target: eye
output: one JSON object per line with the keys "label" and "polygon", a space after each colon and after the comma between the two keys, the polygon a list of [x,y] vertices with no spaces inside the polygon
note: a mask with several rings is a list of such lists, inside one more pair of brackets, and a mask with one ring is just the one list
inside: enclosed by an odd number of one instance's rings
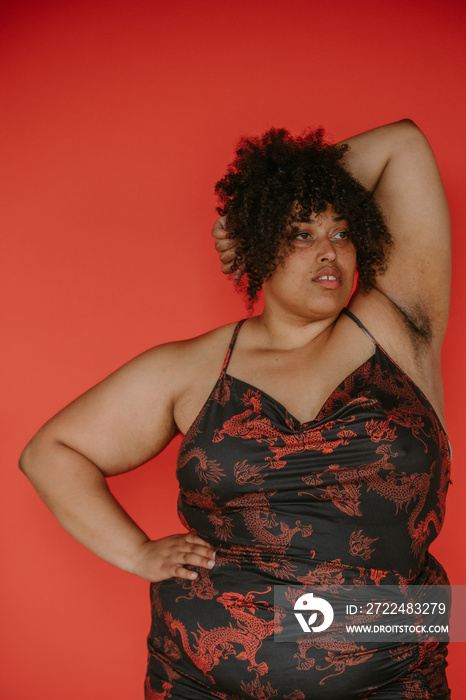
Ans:
{"label": "eye", "polygon": [[311,234],[307,232],[303,231],[301,231],[301,232],[295,235],[295,239],[300,240],[308,240],[311,238]]}
{"label": "eye", "polygon": [[335,238],[338,240],[343,240],[348,238],[348,231],[346,230],[342,230],[333,235],[333,238]]}

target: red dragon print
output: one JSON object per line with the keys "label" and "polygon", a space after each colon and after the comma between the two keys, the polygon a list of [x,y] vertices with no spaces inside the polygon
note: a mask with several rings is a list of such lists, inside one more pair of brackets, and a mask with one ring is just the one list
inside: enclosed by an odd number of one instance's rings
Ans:
{"label": "red dragon print", "polygon": [[[198,623],[198,632],[191,632],[196,642],[192,648],[185,625],[180,620],[174,619],[170,612],[165,613],[165,619],[173,632],[178,631],[181,636],[184,650],[194,663],[212,683],[213,679],[209,673],[219,662],[221,658],[225,658],[229,655],[233,654],[240,660],[248,661],[247,671],[256,671],[260,676],[268,672],[268,665],[264,662],[256,663],[255,656],[265,638],[273,634],[274,629],[280,629],[279,618],[282,613],[275,611],[273,619],[266,622],[255,616],[254,590],[245,595],[234,592],[225,593],[217,599],[236,621],[238,627],[233,627],[231,623],[226,627],[221,627],[205,630]],[[235,645],[239,645],[244,650],[236,654]],[[270,586],[264,593],[270,592]]]}

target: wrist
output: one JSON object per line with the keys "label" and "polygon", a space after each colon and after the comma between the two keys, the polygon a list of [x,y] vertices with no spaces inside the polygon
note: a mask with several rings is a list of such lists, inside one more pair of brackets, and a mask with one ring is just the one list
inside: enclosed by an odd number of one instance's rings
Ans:
{"label": "wrist", "polygon": [[117,565],[123,570],[131,574],[144,578],[143,572],[144,572],[148,548],[148,546],[153,543],[148,537],[144,537],[141,541],[137,543],[131,553],[121,558],[121,560]]}

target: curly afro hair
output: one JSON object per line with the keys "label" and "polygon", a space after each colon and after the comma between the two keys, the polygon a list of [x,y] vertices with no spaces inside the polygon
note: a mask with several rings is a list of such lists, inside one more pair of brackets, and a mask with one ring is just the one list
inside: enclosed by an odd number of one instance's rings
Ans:
{"label": "curly afro hair", "polygon": [[263,284],[292,249],[294,232],[292,210],[296,201],[300,220],[309,218],[312,212],[318,214],[331,205],[338,216],[343,216],[348,224],[350,238],[356,247],[359,284],[365,292],[374,286],[376,274],[384,271],[392,239],[381,212],[370,193],[345,169],[342,160],[348,147],[344,145],[330,145],[324,142],[324,130],[306,131],[302,136],[294,137],[285,129],[272,128],[261,136],[241,139],[234,160],[228,167],[226,175],[216,183],[215,190],[221,204],[217,209],[219,214],[226,217],[227,236],[239,241],[232,272],[244,261],[246,278],[243,284],[252,306]]}

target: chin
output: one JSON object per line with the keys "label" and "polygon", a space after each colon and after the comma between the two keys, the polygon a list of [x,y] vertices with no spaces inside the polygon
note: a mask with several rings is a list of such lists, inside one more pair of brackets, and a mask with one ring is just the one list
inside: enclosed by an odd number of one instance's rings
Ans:
{"label": "chin", "polygon": [[346,295],[339,295],[338,298],[329,296],[326,298],[318,300],[320,301],[313,300],[309,303],[308,308],[309,312],[313,315],[318,314],[319,316],[326,317],[334,316],[339,314],[349,301],[350,294]]}

